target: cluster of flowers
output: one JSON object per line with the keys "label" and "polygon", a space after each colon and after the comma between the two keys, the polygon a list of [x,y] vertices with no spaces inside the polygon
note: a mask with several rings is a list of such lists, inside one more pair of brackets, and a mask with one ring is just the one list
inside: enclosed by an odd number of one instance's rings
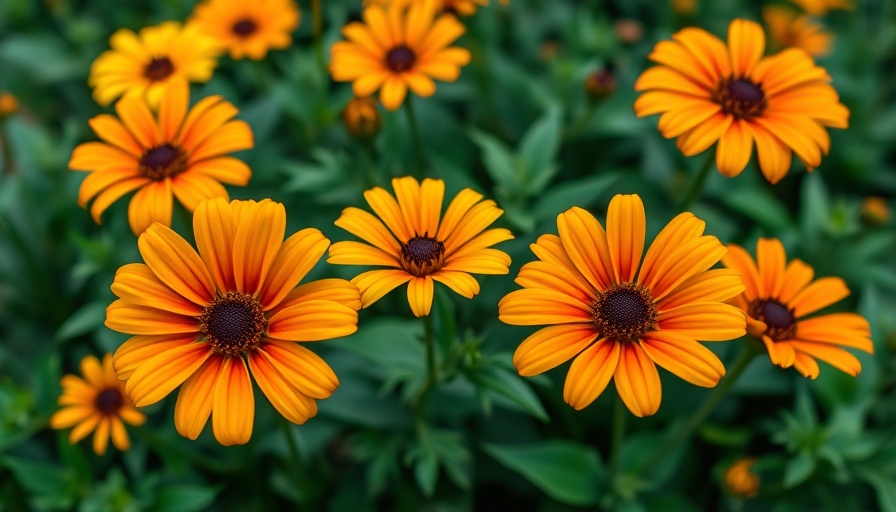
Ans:
{"label": "cluster of flowers", "polygon": [[[286,210],[273,200],[230,202],[221,183],[246,184],[252,171],[228,153],[252,147],[252,133],[231,104],[218,97],[205,98],[189,109],[188,81],[209,78],[216,49],[227,47],[234,58],[263,56],[267,49],[285,46],[299,16],[292,3],[213,0],[197,8],[195,23],[183,29],[173,23],[112,36],[113,49],[96,60],[91,78],[97,100],[104,104],[123,94],[115,106],[118,116],[100,115],[89,122],[103,142],[87,142],[75,148],[70,168],[90,171],[81,188],[80,204],[91,201],[94,219],[121,196],[136,189],[128,214],[144,262],[125,265],[117,272],[111,289],[119,299],[108,306],[106,326],[133,336],[101,364],[91,356],[81,363],[85,379],[66,375],[54,428],[70,428],[73,443],[96,429],[94,448],[102,454],[109,436],[121,450],[128,444],[121,420],[135,425],[145,418],[135,409],[158,402],[179,387],[173,422],[182,435],[196,440],[211,416],[215,436],[222,445],[244,444],[251,438],[254,411],[252,377],[279,414],[299,425],[317,413],[316,400],[329,397],[339,384],[336,375],[323,359],[299,343],[342,337],[357,331],[358,312],[405,283],[410,310],[419,318],[430,314],[436,281],[467,299],[479,294],[479,283],[471,274],[508,274],[510,256],[492,246],[514,238],[508,229],[489,227],[503,214],[495,202],[468,188],[457,194],[443,211],[445,183],[438,179],[394,178],[391,192],[377,186],[363,193],[371,211],[349,206],[334,223],[361,240],[332,243],[316,229],[304,229],[286,238]],[[815,279],[811,267],[797,259],[788,262],[780,241],[760,238],[754,259],[747,250],[704,233],[706,223],[687,211],[677,216],[647,245],[645,207],[637,194],[613,197],[603,226],[590,212],[574,206],[557,217],[557,234],[543,234],[530,246],[537,259],[523,265],[515,281],[520,287],[498,303],[499,319],[509,324],[545,326],[520,343],[512,362],[522,376],[538,375],[572,359],[562,395],[577,410],[590,405],[613,380],[623,403],[638,417],[656,413],[662,398],[657,365],[697,386],[714,387],[725,374],[725,366],[702,342],[734,340],[748,333],[762,342],[773,364],[816,378],[819,359],[851,375],[859,374],[861,363],[841,346],[872,352],[868,321],[854,313],[814,314],[850,293],[840,277]],[[720,173],[734,177],[747,165],[755,142],[761,172],[774,184],[789,171],[793,152],[810,169],[817,167],[830,142],[826,127],[846,128],[848,116],[826,74],[803,50],[792,49],[764,58],[765,37],[759,24],[734,19],[726,43],[700,28],[686,28],[658,44],[649,58],[658,64],[640,76],[635,88],[643,93],[633,107],[638,116],[661,114],[658,128],[688,156],[703,152],[717,142],[715,160]],[[384,108],[399,108],[408,91],[426,97],[436,92],[433,80],[454,81],[471,52],[450,46],[465,30],[454,13],[468,14],[487,1],[396,0],[366,3],[361,20],[343,28],[347,40],[333,45],[330,72],[336,81],[352,81],[355,94],[364,98],[378,91]],[[299,283],[328,250],[328,263],[385,267],[364,272],[350,281],[330,279]],[[192,213],[195,248],[171,228],[172,194]]]}

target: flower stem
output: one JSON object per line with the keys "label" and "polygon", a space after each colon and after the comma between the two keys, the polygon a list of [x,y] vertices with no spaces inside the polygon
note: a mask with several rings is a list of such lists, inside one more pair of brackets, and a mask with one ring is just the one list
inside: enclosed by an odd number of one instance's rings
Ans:
{"label": "flower stem", "polygon": [[669,439],[649,458],[642,468],[648,472],[655,468],[676,448],[689,437],[728,392],[760,351],[754,340],[748,338],[744,340],[743,347],[731,367],[727,374],[705,399],[699,407],[673,437]]}
{"label": "flower stem", "polygon": [[406,114],[413,145],[419,167],[418,172],[413,174],[421,178],[425,176],[428,165],[425,152],[420,133],[420,129],[416,117],[412,96],[409,94],[405,100],[405,114]]}
{"label": "flower stem", "polygon": [[326,68],[323,50],[322,31],[322,17],[320,0],[311,0],[312,22],[312,28],[316,59],[320,68],[326,76]]}
{"label": "flower stem", "polygon": [[305,477],[302,467],[302,463],[299,455],[298,448],[290,423],[286,419],[281,416],[279,420],[284,436],[286,440],[290,458],[290,463],[293,473],[294,482],[298,488],[301,500],[307,502],[310,497],[310,488],[309,483]]}
{"label": "flower stem", "polygon": [[620,459],[624,435],[626,414],[627,414],[626,408],[620,396],[616,392],[615,400],[613,426],[611,442],[610,463],[610,482],[611,486],[615,487],[619,474]]}
{"label": "flower stem", "polygon": [[4,174],[9,175],[14,173],[15,167],[10,141],[7,130],[5,120],[0,119],[0,163],[2,163],[2,169]]}
{"label": "flower stem", "polygon": [[439,378],[435,358],[435,351],[433,330],[431,314],[422,317],[424,328],[424,341],[426,353],[427,378],[424,385],[413,401],[414,407],[418,409],[420,408],[426,395]]}
{"label": "flower stem", "polygon": [[691,184],[688,191],[681,202],[678,210],[682,212],[687,211],[687,210],[697,198],[704,185],[713,165],[715,157],[714,153],[710,152]]}

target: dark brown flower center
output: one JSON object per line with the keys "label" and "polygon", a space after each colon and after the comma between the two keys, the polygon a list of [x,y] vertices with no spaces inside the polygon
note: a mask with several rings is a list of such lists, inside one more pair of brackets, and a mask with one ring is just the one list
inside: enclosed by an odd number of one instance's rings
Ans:
{"label": "dark brown flower center", "polygon": [[179,147],[168,143],[146,150],[139,160],[138,170],[144,176],[157,181],[166,178],[174,176],[186,170],[188,157],[187,153]]}
{"label": "dark brown flower center", "polygon": [[252,295],[236,292],[229,292],[217,297],[202,313],[200,317],[200,328],[206,336],[206,340],[211,346],[212,350],[219,354],[229,356],[237,356],[254,349],[259,345],[262,337],[266,330],[268,322],[261,305]]}
{"label": "dark brown flower center", "polygon": [[401,73],[410,70],[414,65],[416,61],[416,56],[413,50],[406,46],[402,45],[391,49],[386,55],[386,64],[389,69],[396,73]]}
{"label": "dark brown flower center", "polygon": [[733,116],[738,119],[748,119],[761,115],[767,107],[767,100],[760,86],[747,79],[735,79],[730,78],[722,80],[712,99],[719,104],[724,112]]}
{"label": "dark brown flower center", "polygon": [[403,266],[407,271],[416,276],[422,276],[427,275],[437,270],[441,267],[444,258],[445,248],[443,243],[425,234],[422,236],[416,236],[401,246],[401,254]]}
{"label": "dark brown flower center", "polygon": [[162,57],[154,57],[146,66],[144,70],[144,76],[152,81],[160,81],[165,79],[171,75],[174,71],[174,67],[169,57]]}
{"label": "dark brown flower center", "polygon": [[244,18],[235,23],[232,28],[232,32],[238,36],[242,37],[246,37],[250,35],[256,31],[258,27],[256,23],[252,19]]}
{"label": "dark brown flower center", "polygon": [[757,299],[750,303],[748,310],[750,317],[758,319],[764,322],[767,326],[766,330],[763,334],[768,336],[775,341],[781,341],[793,338],[796,334],[797,322],[792,309],[788,309],[784,304],[773,299]]}
{"label": "dark brown flower center", "polygon": [[598,298],[592,305],[592,315],[593,321],[602,338],[611,338],[621,341],[633,341],[639,339],[646,333],[657,328],[657,311],[652,299],[648,290],[635,283],[628,282],[611,285],[607,290],[598,292]]}
{"label": "dark brown flower center", "polygon": [[118,413],[119,409],[123,406],[124,402],[122,395],[121,390],[117,388],[107,388],[98,393],[95,399],[95,406],[97,410],[106,415],[114,415]]}

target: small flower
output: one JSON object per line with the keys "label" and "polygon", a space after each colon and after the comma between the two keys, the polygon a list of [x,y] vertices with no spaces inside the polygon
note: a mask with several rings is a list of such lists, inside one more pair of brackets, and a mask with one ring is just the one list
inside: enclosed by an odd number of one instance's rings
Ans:
{"label": "small flower", "polygon": [[302,424],[317,413],[316,399],[328,398],[339,384],[336,375],[323,359],[297,342],[311,342],[345,336],[357,331],[358,288],[343,279],[322,279],[297,286],[326,250],[330,242],[315,228],[302,229],[284,241],[287,214],[282,204],[270,201],[228,201],[218,198],[200,203],[192,220],[198,253],[182,237],[164,225],[154,224],[139,237],[138,246],[145,263],[126,264],[117,272],[111,289],[119,298],[107,308],[106,327],[134,336],[115,352],[114,365],[119,379],[126,380],[126,393],[139,408],[154,404],[181,386],[174,412],[175,427],[181,435],[196,440],[211,415],[215,437],[223,445],[245,444],[251,438],[255,406],[250,374],[276,410],[291,422]]}
{"label": "small flower", "polygon": [[889,221],[891,216],[891,212],[887,202],[883,197],[876,196],[867,197],[862,203],[861,210],[861,218],[867,223],[872,225],[881,226],[886,225]]}
{"label": "small flower", "polygon": [[724,476],[724,482],[726,487],[730,493],[736,496],[747,498],[751,498],[756,496],[758,492],[760,484],[760,480],[759,476],[751,471],[751,469],[755,462],[755,458],[743,458],[733,462],[725,471]]}
{"label": "small flower", "polygon": [[354,97],[346,106],[342,114],[342,119],[347,132],[353,137],[361,141],[373,139],[380,131],[382,124],[382,117],[377,107],[377,103],[371,97]]}
{"label": "small flower", "polygon": [[591,99],[599,100],[607,97],[613,94],[616,89],[616,78],[611,68],[606,68],[591,73],[585,78],[584,87],[586,92]]}
{"label": "small flower", "polygon": [[164,90],[158,114],[154,115],[147,104],[140,98],[124,98],[116,104],[118,118],[104,113],[89,120],[89,125],[103,141],[83,143],[75,148],[69,163],[71,169],[91,172],[81,184],[78,201],[82,207],[92,200],[91,215],[98,224],[103,212],[114,202],[129,191],[137,190],[129,204],[128,215],[131,228],[137,236],[156,221],[170,227],[174,195],[191,213],[202,200],[214,197],[229,197],[221,182],[244,186],[251,178],[251,169],[241,161],[224,155],[253,147],[252,131],[245,122],[231,119],[239,112],[234,106],[219,96],[204,98],[188,111],[189,97],[187,84],[176,84]]}
{"label": "small flower", "polygon": [[810,15],[819,16],[827,14],[829,11],[838,9],[845,10],[852,10],[855,8],[853,0],[789,0],[794,4],[798,6]]}
{"label": "small flower", "polygon": [[437,15],[437,3],[433,0],[423,0],[406,5],[399,2],[391,3],[386,7],[371,5],[362,12],[363,22],[351,22],[343,28],[342,33],[350,41],[341,41],[333,44],[330,71],[335,81],[352,81],[355,96],[365,97],[380,89],[380,100],[386,109],[395,110],[403,103],[408,88],[421,97],[431,97],[435,92],[434,79],[451,82],[458,78],[461,67],[470,62],[470,52],[466,49],[448,46],[465,32],[465,27],[452,15]]}
{"label": "small flower", "polygon": [[662,392],[656,364],[696,386],[714,387],[726,372],[717,355],[696,341],[723,341],[741,337],[745,332],[744,316],[737,308],[723,302],[743,292],[744,286],[736,272],[724,269],[709,270],[727,251],[715,237],[703,235],[705,223],[686,211],[672,220],[656,237],[641,262],[645,242],[646,220],[642,200],[636,195],[616,195],[610,203],[606,231],[590,213],[576,206],[557,216],[558,236],[546,234],[529,246],[539,259],[523,266],[515,282],[524,288],[507,294],[499,303],[499,320],[512,325],[548,325],[525,339],[513,355],[513,363],[522,376],[535,376],[573,359],[564,387],[564,400],[578,411],[592,403],[613,379],[620,397],[632,413],[640,417],[654,414],[660,406]]}
{"label": "small flower", "polygon": [[167,22],[154,26],[144,28],[137,34],[127,29],[120,29],[110,37],[111,49],[100,55],[91,66],[88,84],[94,88],[93,97],[101,105],[106,106],[119,97],[144,97],[153,108],[159,105],[164,88],[173,83],[205,82],[210,79],[216,66],[220,48],[215,40],[199,32],[198,28],[190,25],[183,27],[178,22]]}
{"label": "small flower", "polygon": [[0,119],[7,117],[17,111],[19,106],[19,101],[15,96],[7,92],[0,92]]}
{"label": "small flower", "polygon": [[819,166],[830,145],[830,138],[824,127],[847,128],[849,112],[840,102],[826,71],[818,67],[803,50],[789,49],[764,59],[765,37],[759,24],[744,20],[734,20],[729,27],[727,46],[716,37],[699,28],[685,28],[672,36],[674,41],[661,41],[655,47],[649,58],[661,65],[645,70],[636,82],[635,89],[644,93],[635,101],[634,109],[639,117],[660,114],[659,129],[665,138],[677,138],[677,145],[685,156],[692,156],[702,152],[718,141],[715,158],[719,172],[730,177],[739,175],[750,160],[754,143],[762,173],[770,183],[777,183],[789,172],[793,152],[810,171]]}
{"label": "small flower", "polygon": [[378,187],[365,191],[364,196],[376,216],[355,207],[346,208],[335,224],[368,243],[345,241],[332,244],[327,262],[335,264],[386,266],[391,268],[364,272],[351,280],[360,289],[362,306],[366,308],[396,287],[408,282],[408,300],[415,317],[430,315],[435,281],[440,282],[462,296],[470,299],[480,291],[479,283],[469,274],[506,274],[511,260],[507,254],[490,246],[514,238],[506,228],[486,229],[504,212],[491,200],[481,201],[483,196],[470,189],[464,189],[453,199],[442,216],[442,208],[445,184],[442,180],[424,179],[421,185],[412,177],[392,179],[395,197]]}
{"label": "small flower", "polygon": [[95,356],[89,355],[81,359],[80,368],[82,377],[70,374],[63,377],[61,381],[63,392],[58,401],[61,407],[50,419],[50,426],[55,429],[66,429],[74,427],[69,436],[70,443],[75,444],[94,431],[93,448],[97,455],[104,455],[110,436],[115,447],[122,451],[129,449],[130,443],[123,422],[137,427],[145,422],[145,416],[137,410],[125,394],[124,383],[118,380],[114,371],[111,354],[106,354],[101,364]]}
{"label": "small flower", "polygon": [[780,48],[798,48],[802,49],[812,56],[823,56],[829,54],[832,37],[829,33],[825,32],[821,25],[813,21],[806,15],[800,15],[788,8],[767,6],[763,8],[763,18],[766,23],[772,42]]}
{"label": "small flower", "polygon": [[270,49],[283,49],[289,47],[292,42],[292,32],[299,26],[300,12],[293,0],[207,0],[196,7],[191,21],[204,33],[218,41],[221,46],[227,49],[233,59],[247,58],[254,60],[262,60]]}
{"label": "small flower", "polygon": [[772,363],[783,368],[795,367],[803,376],[815,379],[819,373],[819,367],[815,359],[821,360],[846,373],[856,377],[862,368],[857,358],[838,346],[850,347],[873,353],[869,323],[862,316],[852,313],[838,313],[808,316],[839,301],[850,294],[842,278],[826,277],[812,281],[814,272],[810,266],[796,258],[787,264],[784,248],[778,239],[758,239],[756,261],[741,247],[730,243],[723,263],[741,274],[746,287],[743,293],[732,302],[747,314],[747,329],[750,334],[763,341]]}

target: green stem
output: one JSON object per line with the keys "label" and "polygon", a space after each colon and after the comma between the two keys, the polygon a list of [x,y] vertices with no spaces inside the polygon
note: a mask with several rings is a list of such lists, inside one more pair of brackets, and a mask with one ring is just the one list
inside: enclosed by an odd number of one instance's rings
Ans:
{"label": "green stem", "polygon": [[311,0],[312,21],[313,41],[314,39],[315,54],[318,65],[325,75],[327,74],[323,50],[322,31],[322,17],[320,0]]}
{"label": "green stem", "polygon": [[413,99],[411,95],[408,95],[405,100],[405,111],[414,149],[419,167],[418,172],[413,174],[421,178],[425,176],[428,165],[425,152],[420,133],[419,125],[416,118]]}
{"label": "green stem", "polygon": [[610,457],[610,480],[611,486],[615,487],[619,474],[620,459],[624,435],[626,414],[627,414],[626,408],[620,396],[617,392],[615,395],[615,401],[611,448]]}
{"label": "green stem", "polygon": [[713,165],[715,157],[714,152],[709,152],[705,161],[692,182],[688,191],[681,202],[678,210],[682,212],[686,211],[699,195],[699,194],[703,187]]}
{"label": "green stem", "polygon": [[728,392],[760,351],[754,340],[747,338],[743,342],[743,347],[726,375],[705,399],[699,407],[673,437],[669,439],[647,460],[642,469],[648,472],[655,468],[673,451],[682,444],[704,420]]}
{"label": "green stem", "polygon": [[217,474],[233,474],[238,473],[241,469],[241,465],[233,462],[224,462],[218,459],[214,459],[206,457],[192,450],[183,448],[178,444],[169,442],[149,430],[145,427],[136,427],[131,430],[157,453],[176,452],[176,455],[186,460],[195,466]]}
{"label": "green stem", "polygon": [[290,463],[293,473],[293,477],[301,496],[301,501],[308,501],[310,494],[310,486],[304,474],[296,440],[290,424],[286,419],[281,416],[279,420],[287,445],[290,458]]}
{"label": "green stem", "polygon": [[7,131],[5,120],[0,119],[0,163],[2,163],[3,174],[9,175],[14,172],[15,164],[13,158],[12,151]]}
{"label": "green stem", "polygon": [[426,395],[438,380],[438,369],[436,365],[434,339],[432,321],[431,315],[422,316],[424,327],[424,341],[426,353],[427,378],[423,387],[413,401],[415,408],[420,408]]}

